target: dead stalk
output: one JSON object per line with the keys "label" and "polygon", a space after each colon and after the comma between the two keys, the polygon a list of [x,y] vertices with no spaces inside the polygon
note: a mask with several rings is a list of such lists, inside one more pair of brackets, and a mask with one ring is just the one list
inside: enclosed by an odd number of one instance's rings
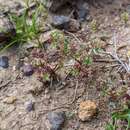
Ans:
{"label": "dead stalk", "polygon": [[101,52],[104,54],[111,56],[114,60],[118,62],[121,67],[119,67],[121,68],[117,70],[120,71],[122,69],[123,69],[127,72],[126,73],[130,74],[130,64],[129,66],[130,62],[128,65],[127,63],[122,61],[118,55],[117,52],[117,44],[118,40],[117,42],[117,36],[115,32],[114,31],[113,39],[113,43],[114,47],[113,52]]}

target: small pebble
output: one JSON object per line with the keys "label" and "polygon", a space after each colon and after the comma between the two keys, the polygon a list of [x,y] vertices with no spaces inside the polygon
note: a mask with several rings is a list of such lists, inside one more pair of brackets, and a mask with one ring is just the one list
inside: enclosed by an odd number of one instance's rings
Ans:
{"label": "small pebble", "polygon": [[9,58],[6,56],[1,56],[0,59],[0,67],[4,68],[8,68],[9,66]]}
{"label": "small pebble", "polygon": [[29,112],[33,111],[34,109],[34,102],[30,101],[29,101],[25,103],[26,110]]}
{"label": "small pebble", "polygon": [[34,69],[33,69],[32,65],[24,65],[23,68],[23,72],[25,76],[30,76],[34,73]]}
{"label": "small pebble", "polygon": [[47,115],[48,123],[45,125],[47,126],[47,130],[62,130],[62,127],[65,121],[65,113],[63,112],[51,112]]}

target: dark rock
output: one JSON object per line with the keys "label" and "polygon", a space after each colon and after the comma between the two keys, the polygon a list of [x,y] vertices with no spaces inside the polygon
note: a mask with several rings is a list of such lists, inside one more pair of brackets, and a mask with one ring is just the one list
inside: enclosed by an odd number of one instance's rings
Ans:
{"label": "dark rock", "polygon": [[43,2],[46,8],[52,12],[55,12],[62,6],[67,2],[70,0],[44,0],[46,1],[43,0]]}
{"label": "dark rock", "polygon": [[62,29],[66,30],[70,32],[78,32],[76,31],[80,30],[81,26],[79,21],[74,19],[72,19],[66,16],[60,15],[56,15],[52,17],[51,22],[52,26],[53,26],[58,29]]}
{"label": "dark rock", "polygon": [[0,67],[4,68],[8,68],[9,66],[9,58],[7,56],[4,56],[0,57]]}
{"label": "dark rock", "polygon": [[34,102],[30,101],[29,101],[25,103],[26,110],[29,112],[34,110]]}
{"label": "dark rock", "polygon": [[77,2],[76,5],[76,11],[74,12],[75,18],[81,21],[87,20],[86,19],[86,18],[89,12],[89,7],[88,3],[83,0],[81,0]]}
{"label": "dark rock", "polygon": [[6,41],[12,37],[15,36],[16,33],[15,28],[13,24],[10,19],[6,16],[1,14],[0,17],[0,42],[2,42]]}
{"label": "dark rock", "polygon": [[62,128],[63,123],[64,125],[65,119],[65,113],[63,112],[50,112],[47,117],[48,120],[50,124],[47,126],[51,126],[47,129],[50,130],[61,130]]}
{"label": "dark rock", "polygon": [[25,76],[30,76],[34,73],[34,69],[33,69],[32,65],[24,65],[23,68],[23,72]]}
{"label": "dark rock", "polygon": [[52,17],[51,22],[52,26],[53,26],[59,29],[67,29],[70,21],[70,18],[66,16],[60,15],[56,15]]}
{"label": "dark rock", "polygon": [[45,6],[49,11],[53,12],[60,11],[60,7],[61,9],[65,4],[69,3],[69,5],[74,6],[72,7],[76,8],[76,12],[77,16],[80,20],[84,20],[88,13],[88,7],[89,7],[87,2],[89,1],[86,2],[85,0],[49,0],[45,1],[43,0],[43,2]]}

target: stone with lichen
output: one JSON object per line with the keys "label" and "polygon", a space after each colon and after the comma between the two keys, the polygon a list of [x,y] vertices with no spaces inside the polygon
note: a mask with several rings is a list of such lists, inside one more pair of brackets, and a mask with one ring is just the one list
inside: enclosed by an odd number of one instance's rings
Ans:
{"label": "stone with lichen", "polygon": [[95,102],[88,100],[86,101],[84,101],[80,103],[78,114],[80,120],[83,121],[87,121],[93,118],[97,111],[97,106]]}

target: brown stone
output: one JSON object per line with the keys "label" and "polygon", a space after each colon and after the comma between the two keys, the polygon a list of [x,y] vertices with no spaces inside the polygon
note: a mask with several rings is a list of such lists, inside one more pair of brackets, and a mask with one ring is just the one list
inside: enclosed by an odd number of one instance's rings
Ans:
{"label": "brown stone", "polygon": [[14,96],[11,96],[6,98],[5,98],[3,102],[8,104],[12,104],[18,99]]}
{"label": "brown stone", "polygon": [[95,102],[88,100],[86,101],[81,102],[79,108],[78,115],[81,121],[87,121],[91,119],[92,119],[92,117],[96,114],[97,110],[97,107]]}

